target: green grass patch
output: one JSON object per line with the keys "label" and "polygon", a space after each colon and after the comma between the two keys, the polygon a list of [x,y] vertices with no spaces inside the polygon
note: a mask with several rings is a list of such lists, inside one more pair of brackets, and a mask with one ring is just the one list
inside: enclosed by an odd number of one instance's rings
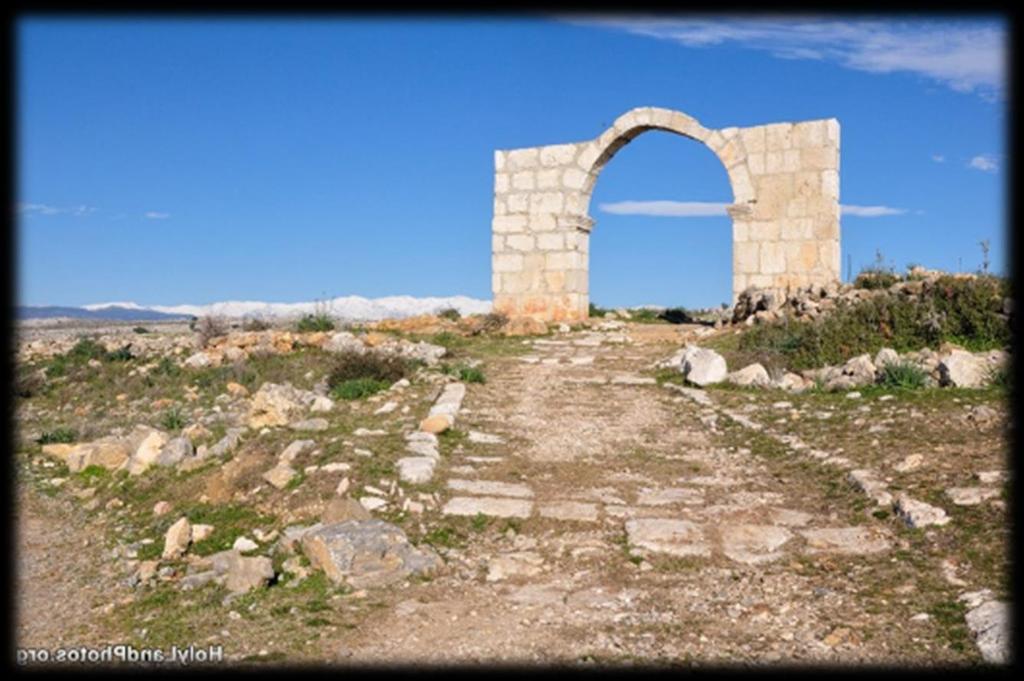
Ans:
{"label": "green grass patch", "polygon": [[317,313],[315,314],[308,314],[302,317],[297,323],[296,329],[300,332],[324,332],[333,330],[336,327],[334,322],[326,313]]}
{"label": "green grass patch", "polygon": [[331,391],[331,395],[334,399],[355,400],[364,398],[389,388],[390,383],[372,378],[361,378],[359,379],[351,379],[343,381],[334,386]]}
{"label": "green grass patch", "polygon": [[36,441],[40,445],[59,443],[71,443],[75,442],[77,435],[76,430],[66,427],[59,427],[49,431],[44,431]]}

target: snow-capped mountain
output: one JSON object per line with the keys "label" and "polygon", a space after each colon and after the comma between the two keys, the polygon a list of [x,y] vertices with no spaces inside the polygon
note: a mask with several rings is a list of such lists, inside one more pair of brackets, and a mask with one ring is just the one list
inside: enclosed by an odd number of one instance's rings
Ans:
{"label": "snow-capped mountain", "polygon": [[84,305],[80,308],[93,314],[116,313],[120,319],[131,310],[141,314],[155,312],[167,315],[200,317],[210,315],[234,318],[247,317],[280,318],[297,317],[311,313],[324,312],[334,318],[358,321],[367,321],[434,313],[447,308],[454,308],[464,315],[486,313],[491,310],[491,301],[460,296],[434,297],[393,296],[370,299],[359,296],[345,296],[323,301],[291,303],[271,303],[260,301],[226,301],[203,305],[155,305],[145,306],[132,302],[113,302]]}

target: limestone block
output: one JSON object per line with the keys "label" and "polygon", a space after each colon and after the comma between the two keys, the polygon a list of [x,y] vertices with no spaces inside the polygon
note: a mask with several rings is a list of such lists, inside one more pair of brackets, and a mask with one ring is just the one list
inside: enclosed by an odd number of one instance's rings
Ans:
{"label": "limestone block", "polygon": [[[585,145],[580,152],[576,160],[577,166],[587,172],[591,170],[599,157],[600,149],[607,145],[601,141],[606,137],[602,135],[598,142]],[[605,135],[614,135],[616,133],[609,132]]]}
{"label": "limestone block", "polygon": [[516,251],[532,251],[535,247],[534,236],[527,234],[514,234],[506,237],[506,242],[509,248]]}
{"label": "limestone block", "polygon": [[[793,196],[801,198],[814,199],[821,197],[821,190],[822,180],[820,171],[802,171],[794,174],[794,189]],[[807,213],[813,212],[813,208],[809,206]]]}
{"label": "limestone block", "polygon": [[760,244],[760,263],[759,272],[766,274],[779,274],[786,270],[784,249],[780,243],[774,242],[764,242]]}
{"label": "limestone block", "polygon": [[503,173],[497,173],[495,176],[495,183],[494,187],[495,193],[504,193],[508,191],[510,187],[510,178],[509,174]]}
{"label": "limestone block", "polygon": [[771,151],[781,151],[792,148],[792,132],[793,124],[789,123],[778,123],[764,126],[766,134],[766,150]]}
{"label": "limestone block", "polygon": [[522,254],[506,254],[495,254],[493,257],[493,270],[496,272],[516,272],[522,269],[524,262]]}
{"label": "limestone block", "polygon": [[555,168],[538,171],[536,175],[536,187],[539,189],[558,189],[560,186],[559,177],[560,179],[560,170]]}
{"label": "limestone block", "polygon": [[637,110],[634,109],[618,117],[613,123],[612,127],[620,132],[625,132],[637,127],[640,124],[637,117]]}
{"label": "limestone block", "polygon": [[823,196],[835,200],[839,200],[839,180],[838,171],[834,170],[826,170],[821,173],[821,192]]}
{"label": "limestone block", "polygon": [[502,291],[502,274],[493,271],[492,276],[492,293],[496,295]]}
{"label": "limestone block", "polygon": [[506,155],[506,168],[510,171],[527,170],[536,168],[539,164],[539,153],[538,149],[534,147],[508,151]]}
{"label": "limestone block", "polygon": [[530,195],[529,200],[529,212],[534,214],[539,213],[560,213],[565,205],[565,197],[559,192],[544,192]]}
{"label": "limestone block", "polygon": [[556,270],[580,269],[585,267],[586,265],[581,254],[575,251],[562,251],[558,252],[549,252],[544,255],[545,261],[544,268],[549,271]]}
{"label": "limestone block", "polygon": [[801,170],[801,154],[800,150],[794,149],[788,149],[783,154],[783,170],[786,172],[796,172]]}
{"label": "limestone block", "polygon": [[805,148],[800,150],[800,159],[801,169],[806,170],[838,170],[838,149],[834,147],[822,147]]}
{"label": "limestone block", "polygon": [[540,164],[547,168],[566,165],[572,162],[577,152],[577,144],[567,144],[551,145],[540,148],[539,156]]}
{"label": "limestone block", "polygon": [[565,234],[558,232],[543,233],[538,235],[536,241],[536,247],[541,250],[562,250],[566,247],[565,238]]}
{"label": "limestone block", "polygon": [[519,215],[510,215],[506,216],[495,216],[492,221],[492,228],[495,233],[514,233],[526,231],[528,220],[527,216]]}
{"label": "limestone block", "polygon": [[785,253],[786,267],[786,272],[796,275],[801,272],[813,269],[817,264],[818,257],[817,244],[813,241],[794,241],[792,242],[785,242],[781,245]]}
{"label": "limestone block", "polygon": [[577,250],[586,253],[589,247],[589,233],[578,230],[563,232],[564,246],[566,250]]}
{"label": "limestone block", "polygon": [[740,242],[734,244],[734,271],[741,273],[758,273],[760,264],[759,255],[759,243],[755,242]]}
{"label": "limestone block", "polygon": [[834,118],[825,120],[825,125],[826,137],[829,143],[837,148],[840,148],[840,127],[837,119]]}
{"label": "limestone block", "polygon": [[704,142],[712,151],[717,152],[724,145],[726,141],[719,131],[714,131],[705,138]]}
{"label": "limestone block", "polygon": [[765,164],[765,173],[778,173],[784,171],[784,151],[770,151],[765,154],[766,163]]}
{"label": "limestone block", "polygon": [[520,171],[512,174],[512,185],[514,189],[527,191],[535,189],[535,176],[533,172],[529,171]]}
{"label": "limestone block", "polygon": [[728,169],[744,160],[744,152],[738,137],[734,137],[726,142],[716,153],[723,165]]}
{"label": "limestone block", "polygon": [[786,219],[781,222],[780,238],[784,240],[804,240],[813,238],[813,221],[808,218],[798,218],[796,219]]}
{"label": "limestone block", "polygon": [[492,253],[497,253],[501,252],[505,250],[505,246],[504,237],[499,234],[495,233],[492,236]]}
{"label": "limestone block", "polygon": [[497,149],[494,153],[494,157],[495,171],[500,172],[504,170],[506,163],[506,156],[504,152]]}
{"label": "limestone block", "polygon": [[636,109],[634,118],[638,126],[648,126],[653,124],[654,109],[650,107],[641,107],[643,108]]}
{"label": "limestone block", "polygon": [[699,141],[705,141],[712,132],[703,126],[693,118],[680,112],[673,112],[670,118],[669,128],[685,136],[688,136]]}
{"label": "limestone block", "polygon": [[749,226],[747,222],[741,221],[733,221],[733,242],[744,242],[749,240]]}
{"label": "limestone block", "polygon": [[494,215],[496,216],[505,214],[508,212],[507,205],[503,197],[495,197],[493,204]]}
{"label": "limestone block", "polygon": [[840,249],[838,239],[822,243],[818,242],[819,260],[823,267],[829,271],[833,276],[838,277],[840,270]]}
{"label": "limestone block", "polygon": [[562,293],[567,290],[566,281],[566,275],[565,271],[546,271],[543,276],[546,290],[553,293]]}
{"label": "limestone block", "polygon": [[748,154],[761,153],[766,152],[766,134],[764,126],[755,126],[757,127],[744,128],[740,130],[740,136],[744,147]]}
{"label": "limestone block", "polygon": [[839,236],[838,221],[834,219],[828,218],[822,219],[813,220],[813,237],[820,240],[827,239],[838,239]]}
{"label": "limestone block", "polygon": [[588,174],[578,169],[569,167],[563,171],[561,182],[564,187],[568,189],[579,190],[583,189],[586,185],[589,178]]}
{"label": "limestone block", "polygon": [[766,153],[748,153],[747,158],[747,165],[751,174],[758,175],[762,174],[766,172]]}
{"label": "limestone block", "polygon": [[656,126],[663,128],[667,128],[671,125],[672,111],[665,109],[657,108],[653,110],[651,118],[651,123]]}
{"label": "limestone block", "polygon": [[778,222],[771,220],[762,220],[748,223],[748,239],[752,241],[777,241],[780,237],[780,228]]}
{"label": "limestone block", "polygon": [[548,214],[529,215],[529,231],[534,232],[543,232],[555,230],[558,226],[556,216]]}
{"label": "limestone block", "polygon": [[806,197],[793,197],[788,201],[785,216],[789,218],[797,218],[809,216],[808,203]]}
{"label": "limestone block", "polygon": [[734,196],[734,201],[740,203],[749,201],[754,198],[754,192],[747,164],[741,162],[729,169],[729,176]]}
{"label": "limestone block", "polygon": [[530,194],[524,193],[516,193],[514,194],[509,194],[506,199],[508,208],[508,212],[515,214],[527,213],[529,211],[530,199]]}
{"label": "limestone block", "polygon": [[824,146],[827,141],[826,120],[817,120],[815,121],[807,121],[795,124],[792,131],[793,147],[801,149],[813,148]]}
{"label": "limestone block", "polygon": [[588,211],[590,195],[579,192],[565,192],[564,197],[564,212],[572,214],[586,215]]}

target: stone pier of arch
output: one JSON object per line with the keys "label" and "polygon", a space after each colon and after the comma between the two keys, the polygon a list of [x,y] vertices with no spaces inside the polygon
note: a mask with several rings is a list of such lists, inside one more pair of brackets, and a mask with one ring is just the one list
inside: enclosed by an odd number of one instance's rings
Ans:
{"label": "stone pier of arch", "polygon": [[575,321],[589,316],[589,236],[595,221],[589,216],[589,203],[598,175],[615,153],[639,134],[649,130],[664,130],[700,141],[715,153],[728,172],[734,202],[726,209],[733,222],[732,302],[745,289],[751,286],[785,291],[810,284],[827,284],[840,280],[839,125],[836,118],[738,128],[708,129],[683,112],[647,107],[628,111],[598,138],[582,142],[496,151],[492,255],[493,309],[511,316],[528,316],[544,321]]}

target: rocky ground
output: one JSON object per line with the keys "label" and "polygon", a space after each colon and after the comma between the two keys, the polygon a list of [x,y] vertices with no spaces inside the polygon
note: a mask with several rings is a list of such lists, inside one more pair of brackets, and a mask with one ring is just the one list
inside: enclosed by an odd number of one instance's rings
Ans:
{"label": "rocky ground", "polygon": [[[18,647],[43,648],[127,643],[138,648],[220,645],[229,663],[674,665],[877,664],[930,667],[1006,660],[1009,521],[1008,420],[1004,388],[929,387],[909,392],[866,385],[855,391],[685,384],[680,367],[664,366],[689,341],[727,349],[724,332],[697,326],[597,321],[541,336],[463,335],[441,326],[424,334],[392,326],[364,335],[220,344],[201,362],[187,327],[152,331],[144,357],[81,364],[18,399]],[[322,380],[335,354],[354,340],[422,360],[414,375],[371,397],[346,401],[326,396]],[[52,360],[52,353],[22,351],[21,360],[28,374]],[[73,442],[37,443],[62,428],[74,431]],[[46,346],[45,330],[35,329],[31,340]]]}

